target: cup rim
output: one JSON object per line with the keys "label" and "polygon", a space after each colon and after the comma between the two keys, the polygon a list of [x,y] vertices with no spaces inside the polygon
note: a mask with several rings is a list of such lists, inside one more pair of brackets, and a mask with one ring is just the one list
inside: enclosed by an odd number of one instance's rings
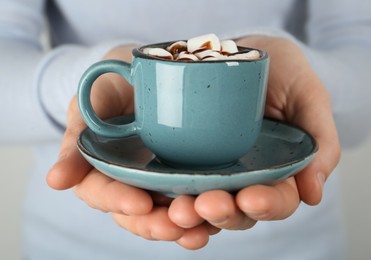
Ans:
{"label": "cup rim", "polygon": [[[267,52],[263,50],[255,48],[245,47],[241,46],[237,46],[240,51],[248,51],[255,50],[259,51],[260,55],[260,57],[256,59],[250,60],[235,59],[227,60],[217,60],[201,61],[203,62],[197,61],[182,61],[163,59],[151,56],[143,52],[143,49],[151,47],[158,48],[164,48],[177,41],[166,41],[168,42],[164,42],[144,45],[133,49],[132,53],[134,57],[159,61],[172,63],[199,64],[217,63],[240,62],[244,63],[251,62],[256,62],[263,61],[269,59],[269,56]],[[184,41],[186,40],[181,40]]]}

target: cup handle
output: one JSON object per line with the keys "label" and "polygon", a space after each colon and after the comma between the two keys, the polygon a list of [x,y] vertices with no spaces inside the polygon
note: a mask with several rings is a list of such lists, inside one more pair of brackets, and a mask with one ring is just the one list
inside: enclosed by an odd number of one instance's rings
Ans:
{"label": "cup handle", "polygon": [[111,72],[116,73],[122,76],[131,84],[131,64],[127,62],[115,60],[104,60],[96,63],[89,67],[80,80],[77,94],[78,98],[78,105],[83,119],[89,128],[98,135],[117,138],[122,137],[128,137],[136,134],[137,130],[135,121],[128,124],[117,125],[106,123],[97,116],[93,109],[90,98],[92,86],[96,79],[103,74]]}

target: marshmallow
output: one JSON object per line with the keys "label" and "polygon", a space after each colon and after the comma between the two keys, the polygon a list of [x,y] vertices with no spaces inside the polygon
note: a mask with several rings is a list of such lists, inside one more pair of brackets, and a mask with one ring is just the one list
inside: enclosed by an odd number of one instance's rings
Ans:
{"label": "marshmallow", "polygon": [[193,52],[202,49],[209,49],[211,50],[220,51],[221,47],[220,46],[220,42],[218,38],[215,34],[208,34],[189,39],[187,43],[187,48],[188,52]]}
{"label": "marshmallow", "polygon": [[166,50],[170,52],[173,55],[177,55],[182,52],[187,50],[187,42],[182,41],[178,41],[176,42],[175,42],[166,48]]}
{"label": "marshmallow", "polygon": [[196,55],[182,51],[184,52],[179,53],[178,57],[175,59],[178,61],[199,61],[199,59]]}
{"label": "marshmallow", "polygon": [[171,53],[164,49],[160,48],[151,48],[148,52],[149,55],[160,58],[171,60],[173,60],[173,55]]}
{"label": "marshmallow", "polygon": [[202,60],[207,57],[213,57],[218,58],[222,56],[219,52],[211,50],[203,50],[201,51],[193,53],[201,60]]}
{"label": "marshmallow", "polygon": [[225,40],[221,42],[221,52],[230,54],[235,53],[239,51],[237,46],[235,42],[232,40]]}
{"label": "marshmallow", "polygon": [[143,53],[149,55],[149,52],[151,48],[144,48],[142,51]]}
{"label": "marshmallow", "polygon": [[260,54],[259,51],[256,50],[252,50],[252,51],[241,53],[239,53],[229,56],[229,59],[233,59],[248,60],[254,60],[260,58]]}
{"label": "marshmallow", "polygon": [[189,39],[187,42],[181,41],[174,42],[165,48],[144,48],[142,52],[154,57],[170,60],[185,61],[200,61],[223,60],[253,60],[261,58],[258,50],[244,51],[239,51],[238,47],[233,40],[225,40],[220,42],[218,38],[215,34],[209,34]]}

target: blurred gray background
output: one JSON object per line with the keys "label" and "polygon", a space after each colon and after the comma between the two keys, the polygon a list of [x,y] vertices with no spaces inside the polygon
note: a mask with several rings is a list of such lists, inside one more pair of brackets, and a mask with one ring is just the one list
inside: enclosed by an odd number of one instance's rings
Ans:
{"label": "blurred gray background", "polygon": [[[342,169],[341,173],[343,192],[342,200],[344,204],[344,213],[348,236],[348,259],[357,260],[371,259],[371,225],[369,221],[371,220],[371,203],[367,200],[371,198],[371,189],[369,186],[371,182],[371,169],[370,164],[371,140],[352,150],[344,151],[340,166]],[[0,146],[0,171],[2,178],[0,185],[0,209],[1,213],[0,222],[0,260],[17,260],[21,259],[20,250],[20,232],[21,210],[21,203],[23,195],[23,191],[27,181],[27,169],[32,165],[32,157],[30,148],[26,147],[4,146]]]}

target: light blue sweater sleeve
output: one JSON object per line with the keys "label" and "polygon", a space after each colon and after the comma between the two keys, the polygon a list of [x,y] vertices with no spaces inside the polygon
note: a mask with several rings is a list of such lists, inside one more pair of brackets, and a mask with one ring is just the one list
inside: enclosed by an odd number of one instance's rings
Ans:
{"label": "light blue sweater sleeve", "polygon": [[[328,90],[332,98],[334,115],[341,141],[342,147],[352,147],[364,141],[369,135],[371,128],[371,104],[370,100],[371,92],[371,2],[360,0],[348,1],[327,0],[323,1],[311,0],[306,2],[305,33],[304,39],[298,39],[292,34],[282,28],[253,27],[239,32],[233,37],[240,37],[244,35],[260,35],[282,37],[297,43],[303,50],[309,62]],[[304,17],[294,17],[293,21],[299,21]],[[304,14],[298,12],[295,16]]]}
{"label": "light blue sweater sleeve", "polygon": [[308,58],[313,67],[328,89],[332,97],[334,114],[340,137],[343,146],[351,146],[363,141],[371,129],[371,101],[370,103],[371,92],[371,2],[362,0],[348,1],[325,0],[327,1],[310,0],[308,8],[308,18],[307,31],[308,43],[304,48]]}
{"label": "light blue sweater sleeve", "polygon": [[43,1],[33,1],[33,5],[29,4],[25,1],[19,1],[5,0],[0,2],[0,69],[1,73],[0,82],[0,116],[1,120],[0,127],[0,143],[8,143],[21,142],[32,139],[44,141],[46,136],[55,137],[57,133],[45,119],[45,115],[41,110],[36,97],[37,93],[32,86],[35,70],[40,60],[42,59],[43,47],[39,39],[41,31],[44,25],[42,15]]}
{"label": "light blue sweater sleeve", "polygon": [[99,60],[107,51],[115,46],[128,42],[124,39],[112,40],[91,46],[72,44],[65,44],[52,49],[48,46],[47,37],[42,37],[46,29],[45,0],[36,0],[32,2],[16,0],[1,0],[0,5],[0,69],[1,73],[0,82],[0,116],[1,120],[0,129],[0,144],[9,143],[31,144],[60,139],[65,126],[67,108],[73,95],[75,94],[80,76],[91,64]]}

